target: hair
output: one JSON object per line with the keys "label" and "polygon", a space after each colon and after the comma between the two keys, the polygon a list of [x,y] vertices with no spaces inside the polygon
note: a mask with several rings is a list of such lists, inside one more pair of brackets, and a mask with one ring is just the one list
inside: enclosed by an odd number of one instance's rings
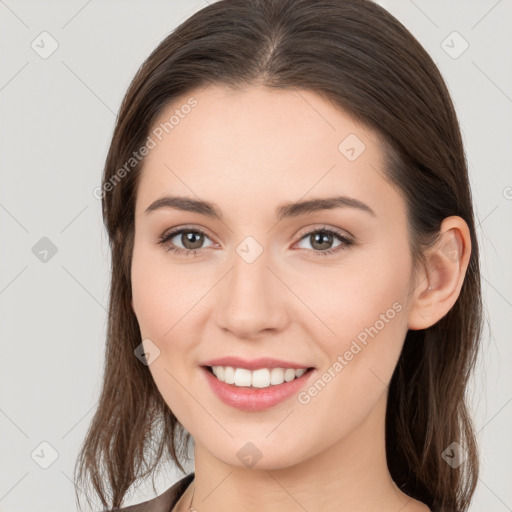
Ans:
{"label": "hair", "polygon": [[[257,84],[280,90],[311,90],[378,134],[385,158],[384,174],[405,198],[413,267],[425,262],[424,251],[436,241],[443,218],[459,215],[469,226],[472,249],[466,275],[457,301],[444,317],[427,329],[407,331],[402,351],[389,385],[385,431],[387,461],[391,477],[402,491],[437,511],[466,512],[478,481],[478,453],[466,393],[476,361],[482,325],[482,304],[478,249],[467,165],[456,113],[443,77],[424,48],[394,16],[370,0],[220,0],[194,13],[163,40],[139,68],[121,104],[103,174],[102,212],[111,250],[111,280],[103,382],[99,402],[74,468],[77,488],[88,480],[104,507],[120,507],[131,485],[153,473],[159,462],[168,457],[184,472],[181,464],[190,436],[163,400],[148,369],[133,354],[141,339],[140,327],[131,306],[131,266],[134,237],[134,213],[138,182],[144,158],[119,180],[119,169],[143,146],[157,117],[167,105],[203,86],[216,85],[237,90]],[[442,452],[455,441],[462,446],[467,460],[455,469],[442,459]]]}

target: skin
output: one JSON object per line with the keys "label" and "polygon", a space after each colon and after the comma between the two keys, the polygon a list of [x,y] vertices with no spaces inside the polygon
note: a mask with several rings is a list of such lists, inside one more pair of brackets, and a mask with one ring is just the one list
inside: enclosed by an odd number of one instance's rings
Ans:
{"label": "skin", "polygon": [[[273,91],[258,84],[236,92],[216,86],[199,89],[168,106],[154,125],[159,125],[192,96],[199,102],[147,156],[136,196],[135,237],[132,267],[133,307],[144,339],[150,339],[161,353],[148,367],[165,401],[195,440],[195,490],[193,506],[200,512],[234,510],[294,512],[298,510],[406,512],[429,511],[425,505],[407,496],[394,485],[385,462],[384,425],[388,386],[408,329],[428,328],[447,313],[459,295],[470,255],[470,237],[466,223],[457,216],[444,219],[438,244],[428,252],[428,265],[413,278],[405,202],[399,191],[382,177],[382,156],[378,136],[311,91]],[[294,396],[272,408],[257,412],[244,412],[224,404],[212,392],[199,365],[211,358],[235,354],[248,359],[264,356],[296,361],[316,368],[312,384],[349,349],[353,340],[397,303],[402,307],[307,405]],[[285,202],[339,195],[354,197],[372,208],[375,215],[350,207],[330,209],[277,221],[273,210]],[[201,252],[192,257],[171,253],[157,243],[159,236],[181,226],[206,230]],[[144,213],[154,200],[170,194],[211,201],[223,212],[223,222],[197,213],[166,208]],[[355,243],[329,256],[318,253],[343,244],[334,234],[329,246],[318,246],[313,236],[323,227],[351,235]],[[261,255],[249,265],[235,249],[249,235],[264,249]],[[352,162],[337,147],[351,133],[365,143],[365,150]],[[251,469],[243,464],[236,453],[250,441],[263,455]],[[190,485],[173,511],[187,511],[193,491]],[[181,249],[194,247],[179,234],[171,241]]]}

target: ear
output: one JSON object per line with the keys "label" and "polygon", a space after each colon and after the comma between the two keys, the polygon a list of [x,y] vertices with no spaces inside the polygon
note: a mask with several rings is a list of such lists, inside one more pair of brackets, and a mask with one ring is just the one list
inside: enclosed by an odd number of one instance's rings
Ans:
{"label": "ear", "polygon": [[433,325],[447,314],[458,298],[469,262],[471,251],[471,239],[469,229],[465,221],[461,217],[452,216],[444,219],[441,225],[439,239],[433,247],[429,248],[426,254],[427,268],[418,273],[409,311],[408,326],[411,330],[425,329]]}

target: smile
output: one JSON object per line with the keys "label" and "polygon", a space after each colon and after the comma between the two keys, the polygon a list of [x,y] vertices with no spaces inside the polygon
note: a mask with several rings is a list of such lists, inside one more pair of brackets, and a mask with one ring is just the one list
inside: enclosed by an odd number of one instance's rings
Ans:
{"label": "smile", "polygon": [[281,385],[285,382],[289,382],[302,376],[307,370],[303,368],[299,369],[287,368],[263,368],[252,370],[241,368],[236,368],[229,366],[213,366],[209,367],[212,373],[216,376],[219,381],[239,387],[267,388],[271,386]]}
{"label": "smile", "polygon": [[280,368],[261,368],[250,370],[243,368],[216,366],[204,366],[200,367],[206,378],[211,390],[223,403],[240,410],[251,412],[261,411],[278,405],[301,391],[305,387],[317,370],[313,368],[304,369]]}

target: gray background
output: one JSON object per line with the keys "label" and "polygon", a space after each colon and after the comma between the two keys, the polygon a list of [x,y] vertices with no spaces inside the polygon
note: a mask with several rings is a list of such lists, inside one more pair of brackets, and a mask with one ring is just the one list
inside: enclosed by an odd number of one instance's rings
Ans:
{"label": "gray background", "polygon": [[[118,107],[134,73],[150,52],[176,25],[207,4],[203,1],[71,1],[49,2],[0,0],[0,32],[2,55],[0,66],[1,140],[1,174],[0,203],[1,240],[0,301],[1,306],[0,411],[0,511],[67,511],[76,509],[72,480],[73,465],[97,401],[102,370],[109,271],[109,249],[101,218],[100,203],[91,192],[98,186]],[[379,2],[397,17],[427,49],[445,77],[458,112],[467,153],[481,244],[484,295],[488,325],[484,330],[482,356],[470,391],[482,457],[482,471],[471,511],[512,511],[512,489],[510,485],[512,394],[510,324],[512,309],[512,247],[509,223],[512,211],[511,137],[512,129],[512,74],[510,64],[512,0],[435,1],[419,0],[384,0]],[[181,476],[170,466],[157,475],[157,492],[162,492]],[[132,494],[129,504],[154,497],[151,486],[143,485]],[[51,50],[52,39],[59,45],[54,53],[43,59],[40,52]]]}

